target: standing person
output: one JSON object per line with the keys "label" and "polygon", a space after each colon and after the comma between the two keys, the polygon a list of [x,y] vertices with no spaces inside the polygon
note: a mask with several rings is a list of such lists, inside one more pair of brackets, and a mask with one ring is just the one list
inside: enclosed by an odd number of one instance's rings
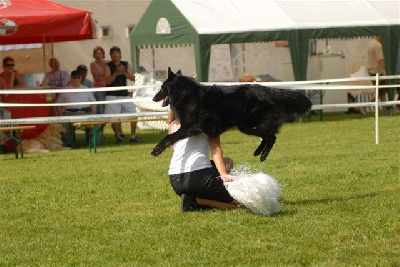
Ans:
{"label": "standing person", "polygon": [[[382,75],[386,75],[385,65],[385,61],[381,41],[381,36],[375,36],[374,40],[371,41],[368,46],[367,49],[368,60],[367,65],[368,74],[371,76],[376,76],[376,74]],[[387,89],[385,88],[380,88],[378,97],[380,101],[385,101],[386,97]],[[386,80],[379,80],[379,85],[386,85]],[[369,101],[371,102],[375,101],[376,97],[374,94]],[[377,85],[375,79],[372,81],[373,85]],[[386,111],[386,107],[382,107],[382,111]]]}
{"label": "standing person", "polygon": [[[130,65],[127,61],[121,61],[121,51],[119,47],[113,46],[110,50],[111,61],[107,63],[105,79],[107,87],[118,87],[127,85],[127,79],[134,81],[135,77]],[[122,102],[124,103],[106,104],[105,107],[105,114],[136,113],[136,108],[133,102]],[[105,96],[105,101],[115,100],[130,99],[129,93],[127,89],[121,89],[123,90],[110,91],[106,91]],[[116,139],[117,144],[122,144],[122,138],[121,123],[113,123],[112,125]],[[130,143],[138,142],[139,141],[136,135],[136,122],[131,122],[131,132]]]}
{"label": "standing person", "polygon": [[6,83],[6,88],[10,89],[17,88],[21,88],[26,86],[20,74],[17,70],[14,69],[15,66],[14,59],[10,57],[5,57],[3,60],[3,70],[4,70],[0,75],[3,78]]}
{"label": "standing person", "polygon": [[[219,136],[213,137],[209,137],[202,133],[198,135],[189,137],[178,141],[173,145],[173,152],[168,173],[171,185],[176,194],[181,196],[181,211],[185,212],[198,210],[200,206],[203,206],[220,209],[234,209],[240,206],[239,202],[233,199],[225,187],[224,183],[233,181],[228,177],[228,169],[232,169],[233,161],[229,159],[224,159]],[[180,121],[176,119],[170,123],[169,132],[172,133],[179,129],[180,125]],[[210,149],[214,164],[212,165],[209,159]],[[174,114],[171,118],[174,119]]]}
{"label": "standing person", "polygon": [[88,69],[87,69],[86,65],[82,64],[75,69],[80,73],[81,77],[81,84],[87,87],[88,88],[93,88],[93,82],[87,78]]}
{"label": "standing person", "polygon": [[[103,59],[105,58],[105,53],[104,49],[100,46],[96,46],[93,50],[93,56],[95,60],[90,64],[90,71],[93,77],[93,83],[94,87],[106,87],[105,75],[107,66],[106,63],[107,62]],[[99,91],[94,93],[94,95],[97,101],[104,101],[105,99],[105,91]],[[101,105],[98,105],[97,113],[100,114],[104,114],[105,109],[105,105],[103,104],[99,104]],[[100,128],[100,138],[103,139],[104,137],[104,126],[103,124]]]}
{"label": "standing person", "polygon": [[[78,89],[87,88],[87,87],[81,84],[81,77],[80,72],[76,71],[71,71],[71,82],[68,88],[72,88],[77,89],[76,92],[60,93],[57,98],[56,102],[59,103],[87,102],[96,102],[92,92],[85,91],[81,91]],[[96,114],[96,105],[94,104],[91,105],[87,104],[85,105],[77,105],[61,106],[57,106],[57,114],[64,116],[69,116],[91,114]],[[73,147],[75,138],[74,139],[75,130],[72,123],[65,123],[64,126],[66,130],[65,134],[63,137],[63,145],[69,147]],[[90,132],[86,129],[85,135],[86,141],[88,141]]]}

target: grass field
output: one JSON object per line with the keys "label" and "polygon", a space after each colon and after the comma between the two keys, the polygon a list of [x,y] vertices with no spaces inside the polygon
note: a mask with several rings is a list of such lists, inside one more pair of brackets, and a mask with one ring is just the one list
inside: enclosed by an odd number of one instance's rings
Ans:
{"label": "grass field", "polygon": [[[0,155],[0,266],[72,266],[271,266],[400,266],[400,116],[380,117],[380,144],[375,146],[374,122],[373,117],[347,116],[327,117],[321,122],[317,120],[285,124],[268,159],[262,165],[252,154],[260,139],[231,130],[222,136],[223,151],[238,163],[249,163],[256,171],[261,170],[274,176],[282,186],[281,211],[272,217],[257,216],[246,210],[180,213],[180,198],[174,194],[169,184],[167,173],[171,150],[158,157],[149,156],[151,149],[166,133],[161,131],[139,131],[140,144],[115,145],[108,125],[107,139],[98,149],[97,154],[90,154],[88,149],[83,147],[65,151],[36,154],[26,154],[23,160],[15,160],[13,154]],[[82,133],[78,139],[83,143]]]}

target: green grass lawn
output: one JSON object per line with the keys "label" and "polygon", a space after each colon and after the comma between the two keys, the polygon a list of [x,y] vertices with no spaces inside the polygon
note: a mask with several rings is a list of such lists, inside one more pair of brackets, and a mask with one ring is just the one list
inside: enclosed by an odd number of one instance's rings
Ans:
{"label": "green grass lawn", "polygon": [[[171,151],[167,151],[158,157],[149,156],[152,148],[166,133],[162,131],[139,130],[140,144],[116,145],[108,125],[106,139],[98,148],[97,155],[82,146],[73,150],[36,154],[26,154],[23,160],[16,160],[13,154],[0,155],[0,266],[32,265],[45,266],[73,265],[102,266],[360,266],[400,266],[400,116],[385,116],[380,118],[380,145],[375,145],[374,118],[357,115],[325,116],[323,121],[315,119],[285,124],[269,157],[263,164],[251,154],[261,141],[256,137],[245,135],[233,129],[221,136],[225,155],[233,158],[236,164],[249,163],[255,171],[261,170],[274,176],[282,186],[282,204],[279,213],[270,217],[257,216],[245,209],[230,211],[207,211],[192,213],[180,213],[180,200],[171,189],[167,174]],[[82,132],[79,132],[78,141],[83,144]]]}

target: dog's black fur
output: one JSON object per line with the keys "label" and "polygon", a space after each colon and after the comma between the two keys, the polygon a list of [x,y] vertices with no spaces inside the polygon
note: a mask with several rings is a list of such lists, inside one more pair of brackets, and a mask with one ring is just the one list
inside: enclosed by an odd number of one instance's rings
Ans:
{"label": "dog's black fur", "polygon": [[255,150],[254,156],[261,155],[259,160],[264,161],[275,143],[277,133],[281,125],[296,114],[304,114],[312,107],[311,101],[303,93],[293,90],[275,89],[255,84],[248,84],[228,86],[220,86],[216,85],[208,86],[201,85],[190,78],[181,75],[179,70],[176,75],[168,68],[168,79],[163,83],[159,92],[153,97],[153,101],[157,102],[164,100],[163,106],[170,104],[171,109],[180,121],[181,126],[179,130],[163,138],[154,148],[151,154],[155,156],[159,155],[169,146],[180,140],[203,132],[211,136],[219,135],[231,127],[237,126],[240,131],[247,134],[262,137],[261,145]]}

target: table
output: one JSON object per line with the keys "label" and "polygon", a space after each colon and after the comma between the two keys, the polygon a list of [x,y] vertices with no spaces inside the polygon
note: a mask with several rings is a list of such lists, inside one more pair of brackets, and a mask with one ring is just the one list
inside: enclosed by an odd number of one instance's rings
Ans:
{"label": "table", "polygon": [[125,120],[105,121],[96,121],[78,122],[74,122],[71,124],[75,127],[79,127],[82,126],[90,129],[89,140],[89,150],[91,154],[92,149],[92,147],[95,154],[97,151],[98,133],[99,125],[103,125],[109,123],[114,123],[133,122],[154,121],[158,121],[162,120],[166,121],[167,119],[168,118],[163,118],[159,117],[161,118],[153,118],[137,119]]}
{"label": "table", "polygon": [[18,159],[18,154],[19,156],[18,149],[18,143],[20,147],[21,160],[23,157],[23,151],[22,136],[21,132],[24,130],[29,130],[34,129],[37,127],[32,125],[33,126],[10,126],[0,127],[0,132],[4,132],[8,138],[12,140],[16,159]]}

